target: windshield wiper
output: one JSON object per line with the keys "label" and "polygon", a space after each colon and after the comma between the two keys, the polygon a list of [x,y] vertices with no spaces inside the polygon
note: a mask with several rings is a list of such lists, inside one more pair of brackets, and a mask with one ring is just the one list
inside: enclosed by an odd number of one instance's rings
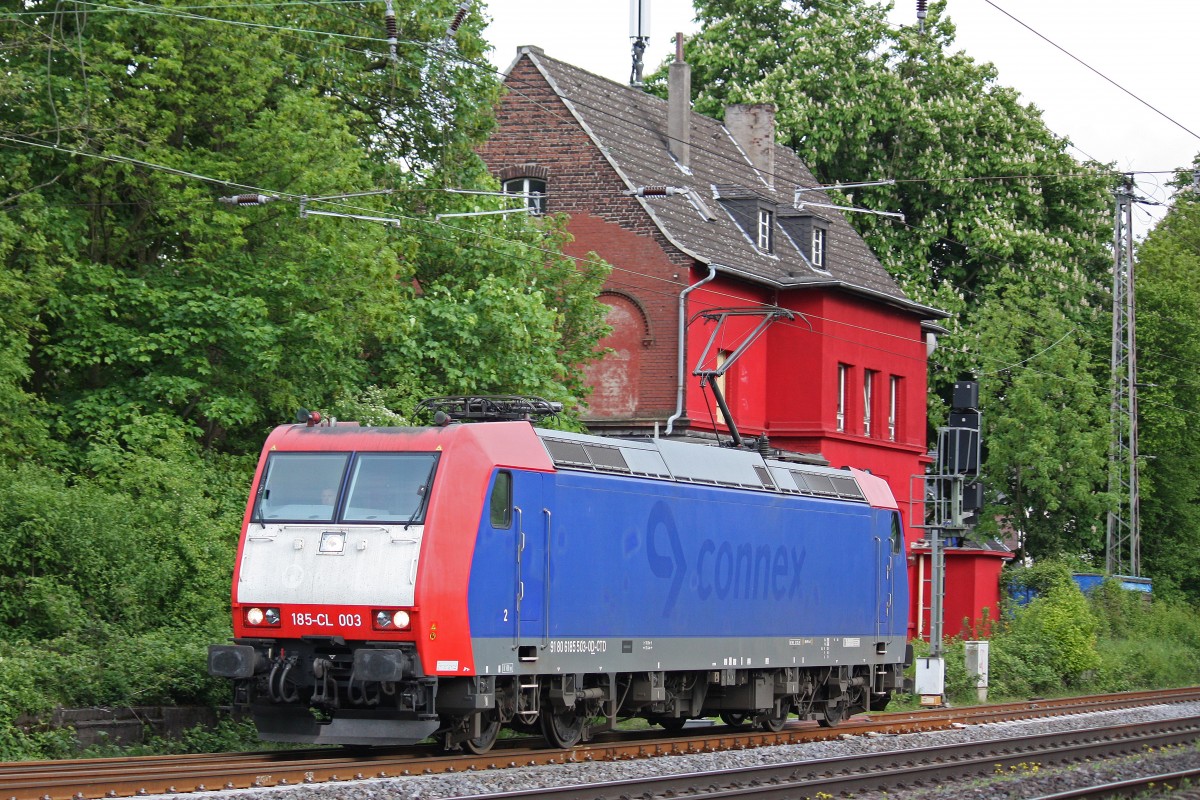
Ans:
{"label": "windshield wiper", "polygon": [[431,492],[432,477],[436,466],[436,459],[431,466],[425,482],[421,485],[418,491],[421,497],[420,503],[412,515],[404,524],[404,530],[408,530],[409,526],[415,523],[417,519],[422,518]]}
{"label": "windshield wiper", "polygon": [[262,501],[269,498],[270,491],[266,486],[267,475],[264,475],[262,484],[261,484],[253,505],[250,521],[252,523],[257,522],[261,527],[265,527],[265,523],[262,516]]}

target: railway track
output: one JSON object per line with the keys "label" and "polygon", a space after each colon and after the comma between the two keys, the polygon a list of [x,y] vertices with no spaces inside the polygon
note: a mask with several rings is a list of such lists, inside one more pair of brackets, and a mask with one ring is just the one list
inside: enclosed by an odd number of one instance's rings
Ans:
{"label": "railway track", "polygon": [[1011,739],[1007,738],[836,758],[785,762],[713,772],[683,774],[535,790],[528,793],[506,792],[505,800],[619,800],[632,797],[669,797],[682,794],[707,798],[753,798],[757,800],[791,800],[852,795],[868,791],[885,792],[933,786],[963,778],[986,777],[1035,761],[1039,766],[1129,755],[1147,748],[1160,749],[1200,740],[1200,719],[1192,719],[1125,725],[1117,728],[1087,729]]}
{"label": "railway track", "polygon": [[[664,737],[659,730],[607,736],[568,751],[545,749],[540,740],[506,739],[484,756],[449,755],[428,747],[380,749],[365,752],[340,749],[15,763],[0,765],[0,800],[67,800],[328,783],[366,779],[441,774],[569,762],[616,761],[810,742],[850,735],[913,733],[962,725],[1200,700],[1200,688],[1143,692],[950,709],[929,710],[862,716],[832,730],[794,721],[777,733],[718,725],[688,728],[679,734]],[[1169,742],[1200,739],[1200,720],[1193,720],[1195,727],[1176,726],[1156,731],[1132,729],[1105,741],[1054,742],[1051,736],[1037,745],[1043,749],[1012,754],[1011,758],[1028,759],[1035,752],[1044,763],[1053,751],[1077,746],[1080,759],[1089,747],[1100,758],[1102,748],[1112,745],[1111,752],[1120,753],[1122,747],[1160,746]],[[903,775],[909,780],[942,780],[934,766],[950,763],[972,775],[1007,761],[1011,757],[993,753],[973,762],[948,750],[929,756],[928,767],[880,767],[882,774]],[[807,761],[768,774],[732,776],[745,795],[747,786],[782,784],[784,774],[801,775],[800,781],[818,779],[802,777],[815,762]],[[826,773],[867,770],[867,761],[849,765],[821,764]],[[619,794],[633,796],[660,790],[624,785]],[[854,790],[813,787],[811,796]],[[591,800],[607,796],[590,783],[585,790]],[[792,785],[790,797],[806,796],[807,787]],[[713,785],[712,775],[705,775],[705,782]],[[918,751],[903,751],[906,759]],[[967,748],[980,751],[978,743]]]}
{"label": "railway track", "polygon": [[1200,768],[1175,771],[1104,783],[1096,786],[1067,790],[1039,796],[1030,800],[1101,800],[1105,798],[1120,798],[1129,797],[1148,798],[1160,794],[1173,800],[1200,800],[1200,789],[1192,788],[1180,790],[1181,786],[1195,787],[1200,779]]}

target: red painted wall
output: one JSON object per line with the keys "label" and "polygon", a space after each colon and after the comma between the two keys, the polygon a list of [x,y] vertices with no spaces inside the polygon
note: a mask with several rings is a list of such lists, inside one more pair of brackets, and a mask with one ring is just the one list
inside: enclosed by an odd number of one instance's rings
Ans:
{"label": "red painted wall", "polygon": [[[617,308],[617,317],[632,316],[607,344],[622,352],[612,358],[613,363],[592,368],[592,374],[604,387],[593,395],[589,420],[618,419],[650,423],[665,419],[675,411],[677,340],[676,310],[679,293],[691,283],[693,261],[671,246],[635,198],[622,195],[625,187],[619,176],[527,58],[517,62],[507,82],[513,88],[503,99],[496,113],[497,125],[490,139],[478,149],[493,175],[504,177],[537,170],[547,181],[548,213],[570,214],[569,230],[576,240],[565,249],[570,256],[586,259],[593,250],[614,267],[600,299]],[[621,399],[616,396],[617,385],[636,386],[636,397]],[[642,317],[642,331],[637,331],[637,316]],[[622,365],[630,371],[623,377],[618,372]]]}
{"label": "red painted wall", "polygon": [[[989,622],[993,623],[999,618],[1000,602],[1000,573],[1004,565],[1014,557],[1012,553],[984,550],[950,548],[945,550],[945,582],[943,628],[943,637],[990,638],[990,631],[983,629],[985,608]],[[930,552],[928,548],[909,549],[910,566],[910,638],[929,639],[931,595],[932,588]]]}
{"label": "red painted wall", "polygon": [[[725,392],[739,430],[747,439],[766,432],[773,446],[796,452],[819,453],[835,467],[851,466],[867,470],[888,481],[905,521],[908,546],[924,537],[917,526],[923,521],[922,487],[912,476],[923,474],[926,461],[926,351],[919,320],[907,312],[847,294],[815,290],[772,293],[727,277],[719,277],[689,295],[688,372],[694,369],[711,337],[713,328],[695,315],[708,308],[776,304],[796,313],[795,319],[775,321],[726,373]],[[708,392],[699,392],[699,379],[689,377],[686,410],[694,428],[705,430],[726,430]],[[709,352],[710,362],[717,349],[734,351],[762,318],[744,317],[730,320]],[[863,380],[867,370],[873,373],[871,431],[865,430]],[[838,365],[846,366],[844,430],[838,431]],[[895,436],[889,430],[890,381],[898,379]]]}

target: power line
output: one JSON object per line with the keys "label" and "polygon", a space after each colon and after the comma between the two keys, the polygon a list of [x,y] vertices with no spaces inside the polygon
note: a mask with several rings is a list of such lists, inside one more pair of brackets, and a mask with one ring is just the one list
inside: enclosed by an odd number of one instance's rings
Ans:
{"label": "power line", "polygon": [[[217,6],[208,5],[173,7],[168,10],[161,7],[126,8],[84,0],[79,0],[79,4],[114,13],[129,13],[228,24],[243,27],[264,29],[282,33],[311,35],[350,39],[385,46],[389,40],[379,37],[340,33],[331,30],[269,25],[265,23],[240,21],[188,13],[178,13],[179,10],[237,7],[266,7],[315,6],[336,9],[338,4],[316,2],[309,0],[302,2],[256,3],[239,3]],[[943,182],[1009,180],[1088,177],[1089,172],[997,176],[976,176],[912,179],[896,179],[896,183],[932,183]],[[413,46],[439,56],[448,57],[491,74],[502,75],[501,71],[489,64],[474,61],[457,53],[448,52],[441,44],[416,40],[399,40],[400,44]],[[572,104],[621,121],[627,121],[624,117],[610,112],[605,108],[592,106],[572,98]],[[708,156],[722,158],[725,156],[709,150]],[[24,14],[44,14],[47,12],[20,12]],[[59,10],[57,14],[66,14],[71,12]],[[360,22],[367,24],[366,20],[359,18]],[[633,125],[637,129],[643,126]]]}
{"label": "power line", "polygon": [[1066,49],[999,6],[992,0],[983,0],[988,4],[1047,43],[1141,104],[1195,138],[1200,140],[1200,135],[1193,131],[1103,73]]}
{"label": "power line", "polygon": [[[206,182],[217,186],[238,188],[249,194],[282,198],[299,203],[306,196],[292,192],[279,191],[251,185],[231,182],[130,157],[91,153],[61,146],[0,135],[0,140],[28,146],[35,146],[72,155],[91,157],[117,163],[126,163]],[[494,239],[505,244],[525,247],[549,256],[565,258],[579,264],[596,265],[600,263],[589,259],[567,255],[545,247],[531,245],[495,234],[406,215],[393,213],[390,218],[376,218],[376,221],[403,223],[435,227],[455,234]],[[894,338],[920,347],[921,340],[907,340],[901,335],[877,330],[835,319],[809,314],[809,318]],[[612,270],[629,274],[633,277],[670,283],[668,279],[609,264]],[[664,297],[676,298],[677,291],[656,292],[643,286],[612,281],[617,287],[636,288],[645,293],[657,293]],[[325,200],[326,204],[352,211],[375,211],[354,204]],[[909,353],[873,345],[867,347],[895,357],[914,358]],[[462,243],[460,239],[432,234],[426,234],[447,242]],[[851,341],[830,332],[813,331],[817,334],[844,341]],[[745,297],[718,292],[731,301],[745,302]],[[501,251],[473,244],[469,246],[503,256]]]}
{"label": "power line", "polygon": [[[992,181],[1015,180],[1034,180],[1050,178],[1066,178],[1089,177],[1095,173],[1064,173],[1056,174],[997,176],[967,176],[940,178],[908,179],[902,179],[902,182],[909,183],[918,183],[957,182]],[[225,181],[220,181],[184,171],[172,169],[158,165],[152,165],[147,162],[125,157],[99,154],[90,154],[63,148],[63,152],[70,152],[79,155],[88,155],[99,158],[103,158],[112,161],[121,161],[164,170],[178,175],[205,180],[225,186],[232,186],[236,187],[241,185]],[[1034,358],[1052,348],[1069,336],[1071,332],[1070,331],[1057,341],[1041,351],[1020,362],[1008,366],[1004,369],[1011,369],[1033,359]],[[260,26],[266,28],[284,32],[294,33],[299,32],[312,33],[302,28],[288,28],[280,26]],[[654,278],[650,276],[632,270],[622,270],[642,278]],[[432,50],[437,49],[425,43],[413,42],[406,42],[408,43]],[[423,224],[433,224],[428,221],[409,217],[406,221]],[[461,233],[469,233],[475,235],[479,235],[478,231],[458,228],[460,229],[454,229]],[[1013,263],[993,257],[996,263],[1009,264]],[[877,348],[883,352],[900,355],[894,351],[888,350],[885,348]],[[366,37],[351,37],[354,38],[361,38],[365,40],[380,41]],[[506,240],[501,237],[497,237],[504,241],[510,242],[513,240]],[[576,259],[574,260],[582,262],[585,259]],[[818,335],[831,335],[823,332]],[[830,322],[841,322],[834,320],[826,320]],[[292,195],[293,199],[300,195]],[[863,327],[862,330],[872,330]],[[9,141],[17,141],[10,138]],[[1150,171],[1144,171],[1148,175]],[[919,226],[908,226],[916,228]],[[878,330],[874,333],[881,333]],[[447,237],[446,241],[451,241]],[[182,15],[172,15],[175,16],[184,16]],[[25,142],[27,145],[32,143]],[[569,255],[564,257],[571,258]],[[1169,172],[1165,170],[1162,172]]]}

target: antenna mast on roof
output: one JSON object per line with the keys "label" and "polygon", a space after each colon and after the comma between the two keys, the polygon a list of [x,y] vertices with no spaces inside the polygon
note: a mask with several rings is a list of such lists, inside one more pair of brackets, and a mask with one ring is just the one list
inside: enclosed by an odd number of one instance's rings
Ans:
{"label": "antenna mast on roof", "polygon": [[630,37],[633,41],[632,50],[632,58],[633,62],[630,80],[630,86],[636,88],[642,88],[643,55],[650,35],[650,0],[630,0]]}

